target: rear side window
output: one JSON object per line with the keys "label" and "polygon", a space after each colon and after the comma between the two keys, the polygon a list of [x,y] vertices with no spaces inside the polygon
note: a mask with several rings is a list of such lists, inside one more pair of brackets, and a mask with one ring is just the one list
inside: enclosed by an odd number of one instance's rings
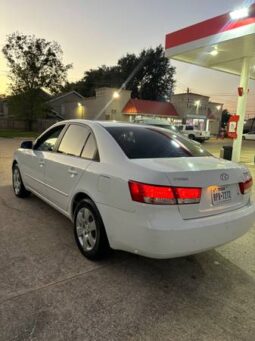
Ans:
{"label": "rear side window", "polygon": [[84,126],[74,125],[70,125],[67,130],[59,146],[58,152],[74,156],[80,156],[85,143],[90,132],[89,128],[88,128]]}
{"label": "rear side window", "polygon": [[94,135],[91,133],[82,152],[82,157],[88,159],[92,160],[99,161],[99,156],[96,141]]}
{"label": "rear side window", "polygon": [[125,127],[106,127],[106,129],[116,141],[129,159],[162,158],[191,157],[194,156],[209,156],[211,154],[204,150],[200,144],[189,141],[185,138],[181,137],[173,132],[160,130],[156,128],[134,127],[133,126],[129,127],[123,126]]}

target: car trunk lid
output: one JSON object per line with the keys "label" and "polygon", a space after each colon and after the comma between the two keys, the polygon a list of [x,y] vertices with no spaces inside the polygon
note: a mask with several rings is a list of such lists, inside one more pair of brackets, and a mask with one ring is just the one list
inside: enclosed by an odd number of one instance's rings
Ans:
{"label": "car trunk lid", "polygon": [[178,158],[131,160],[143,166],[164,173],[168,178],[170,186],[175,187],[197,187],[202,188],[200,204],[189,204],[177,205],[183,219],[190,219],[214,215],[240,208],[248,203],[250,195],[248,194],[243,195],[240,191],[239,183],[244,182],[250,177],[249,173],[245,167],[231,162],[213,157],[187,157],[183,158]]}

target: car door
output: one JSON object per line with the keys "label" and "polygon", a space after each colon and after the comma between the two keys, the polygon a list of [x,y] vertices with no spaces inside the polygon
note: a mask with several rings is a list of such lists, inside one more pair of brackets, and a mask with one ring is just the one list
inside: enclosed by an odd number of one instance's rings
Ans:
{"label": "car door", "polygon": [[52,154],[47,160],[46,165],[45,180],[47,188],[47,198],[60,209],[66,211],[70,197],[82,174],[87,168],[92,161],[81,157],[86,142],[91,133],[90,128],[83,124],[82,125],[76,124],[70,124],[58,146],[56,153]]}
{"label": "car door", "polygon": [[32,150],[24,150],[22,154],[21,167],[22,175],[24,179],[24,182],[28,188],[37,193],[45,197],[45,165],[48,155],[52,153],[54,149],[56,143],[63,130],[65,125],[60,125],[54,127],[43,134],[39,138],[35,143]]}

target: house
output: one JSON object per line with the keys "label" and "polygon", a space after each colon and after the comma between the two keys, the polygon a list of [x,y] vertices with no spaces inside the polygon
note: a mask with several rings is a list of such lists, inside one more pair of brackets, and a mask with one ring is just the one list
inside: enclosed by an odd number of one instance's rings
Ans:
{"label": "house", "polygon": [[106,87],[95,89],[95,96],[86,98],[75,91],[72,91],[65,94],[62,94],[53,98],[47,102],[50,107],[53,114],[62,119],[77,118],[83,118],[95,120],[107,120],[130,121],[134,120],[137,116],[139,117],[144,116],[163,117],[171,119],[171,120],[178,119],[178,114],[172,104],[168,102],[163,102],[135,99],[131,99],[131,91],[129,90]]}
{"label": "house", "polygon": [[102,87],[95,90],[96,94],[94,97],[85,98],[84,103],[86,115],[87,119],[108,120],[115,120],[122,121],[128,120],[128,118],[122,114],[122,110],[131,97],[131,91],[123,89],[120,91],[119,89],[115,88],[106,87]]}
{"label": "house", "polygon": [[[95,96],[91,97],[85,97],[75,91],[72,91],[49,98],[45,96],[45,103],[48,108],[48,118],[54,118],[59,120],[66,119],[81,118],[95,120],[133,121],[138,118],[147,117],[167,118],[170,123],[177,125],[184,123],[194,126],[197,126],[202,129],[208,129],[213,134],[217,134],[219,130],[223,104],[219,103],[211,102],[209,96],[205,96],[190,92],[172,95],[171,102],[154,101],[131,98],[131,90],[103,87],[95,90]],[[2,116],[7,114],[4,108],[4,99],[0,104],[0,116],[2,111]]]}
{"label": "house", "polygon": [[171,96],[171,102],[176,109],[180,117],[185,124],[198,127],[202,129],[210,130],[211,134],[217,134],[219,130],[220,126],[223,104],[210,101],[210,97],[195,93],[190,92],[188,88],[186,93],[182,93],[176,94]]}
{"label": "house", "polygon": [[63,94],[58,95],[52,98],[46,102],[46,103],[50,109],[50,115],[52,118],[52,116],[60,119],[83,118],[85,117],[84,106],[84,98],[82,95],[75,91],[70,91],[70,92]]}

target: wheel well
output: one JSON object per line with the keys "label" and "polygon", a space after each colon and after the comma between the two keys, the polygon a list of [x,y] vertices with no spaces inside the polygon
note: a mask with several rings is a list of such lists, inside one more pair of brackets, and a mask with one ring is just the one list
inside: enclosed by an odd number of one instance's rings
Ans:
{"label": "wheel well", "polygon": [[89,199],[93,201],[88,195],[82,192],[78,193],[77,193],[73,199],[72,206],[72,218],[74,215],[74,213],[77,206],[79,202],[83,199]]}

